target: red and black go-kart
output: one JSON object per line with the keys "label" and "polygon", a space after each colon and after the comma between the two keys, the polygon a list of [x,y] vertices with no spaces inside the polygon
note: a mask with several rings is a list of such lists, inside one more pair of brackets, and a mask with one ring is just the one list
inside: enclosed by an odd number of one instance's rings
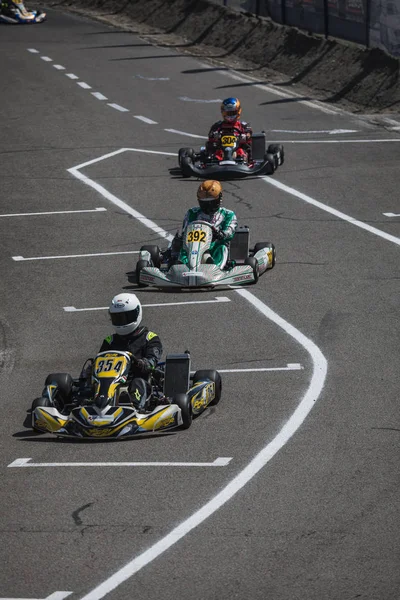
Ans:
{"label": "red and black go-kart", "polygon": [[219,160],[211,153],[203,146],[197,154],[193,148],[180,148],[178,155],[179,164],[183,177],[195,176],[200,178],[222,180],[241,178],[250,176],[271,175],[284,161],[284,146],[279,144],[266,144],[265,132],[253,134],[252,139],[252,155],[251,160],[237,156],[236,152],[239,147],[241,132],[233,128],[231,132],[223,132],[219,145],[223,153],[223,159]]}

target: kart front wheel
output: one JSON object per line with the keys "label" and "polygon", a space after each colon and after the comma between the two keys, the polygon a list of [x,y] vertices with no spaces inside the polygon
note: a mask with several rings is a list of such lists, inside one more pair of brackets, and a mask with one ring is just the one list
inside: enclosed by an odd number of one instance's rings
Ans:
{"label": "kart front wheel", "polygon": [[271,268],[275,267],[276,259],[276,249],[273,243],[269,242],[260,242],[256,244],[255,244],[253,252],[254,256],[259,250],[263,249],[267,249],[272,250],[272,264]]}
{"label": "kart front wheel", "polygon": [[190,398],[187,394],[176,394],[173,399],[173,403],[179,407],[181,411],[182,421],[181,429],[187,429],[191,426],[192,422],[192,410]]}
{"label": "kart front wheel", "polygon": [[270,144],[268,147],[267,152],[277,156],[278,162],[278,166],[283,164],[284,162],[284,148],[282,144]]}
{"label": "kart front wheel", "polygon": [[190,157],[193,160],[195,153],[194,149],[192,148],[181,148],[180,150],[179,148],[178,157],[179,165],[181,165],[182,158],[186,156]]}
{"label": "kart front wheel", "polygon": [[147,287],[147,284],[143,283],[140,282],[140,273],[143,268],[150,266],[149,261],[145,260],[140,260],[137,262],[136,269],[136,282],[139,288],[140,287]]}
{"label": "kart front wheel", "polygon": [[215,396],[213,400],[209,404],[210,406],[214,406],[218,404],[221,398],[222,388],[222,382],[221,377],[218,371],[214,370],[199,370],[194,373],[193,379],[193,384],[204,381],[209,380],[213,381],[215,384]]}
{"label": "kart front wheel", "polygon": [[63,403],[66,404],[71,401],[73,380],[69,373],[52,373],[47,376],[45,383],[46,386],[53,384],[57,385],[57,390]]}
{"label": "kart front wheel", "polygon": [[180,167],[181,165],[181,170],[183,178],[191,177],[192,173],[191,165],[193,164],[191,157],[187,156],[182,157]]}
{"label": "kart front wheel", "polygon": [[259,278],[259,268],[257,260],[253,257],[249,257],[245,259],[244,264],[252,267],[254,276],[254,280],[253,284],[257,283]]}
{"label": "kart front wheel", "polygon": [[154,267],[160,268],[161,262],[161,251],[158,245],[145,245],[140,248],[140,251],[146,251],[150,253],[151,259],[152,262]]}
{"label": "kart front wheel", "polygon": [[50,407],[53,405],[48,397],[41,396],[43,397],[36,398],[32,403],[31,409],[32,415],[32,429],[39,432],[43,433],[43,430],[39,428],[34,426],[34,418],[33,414],[35,409],[39,407]]}
{"label": "kart front wheel", "polygon": [[275,172],[277,165],[277,159],[276,155],[267,152],[265,155],[265,161],[268,161],[268,164],[269,168],[267,172],[267,174],[272,174]]}

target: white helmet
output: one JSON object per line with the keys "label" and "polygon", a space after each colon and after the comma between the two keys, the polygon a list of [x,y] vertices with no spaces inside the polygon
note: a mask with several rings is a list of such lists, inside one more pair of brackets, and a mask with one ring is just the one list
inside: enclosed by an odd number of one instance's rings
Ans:
{"label": "white helmet", "polygon": [[109,309],[110,317],[116,333],[120,335],[129,335],[138,328],[142,320],[142,309],[140,301],[135,294],[127,293],[121,293],[112,299]]}

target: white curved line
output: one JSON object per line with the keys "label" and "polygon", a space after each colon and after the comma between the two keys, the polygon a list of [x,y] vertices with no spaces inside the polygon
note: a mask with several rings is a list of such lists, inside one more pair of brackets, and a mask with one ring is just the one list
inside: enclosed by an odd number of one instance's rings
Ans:
{"label": "white curved line", "polygon": [[[176,527],[168,534],[138,556],[133,559],[90,592],[80,600],[99,600],[153,561],[208,518],[238,493],[275,455],[288,441],[300,427],[316,402],[323,388],[327,370],[327,362],[321,351],[316,345],[293,326],[281,317],[246,289],[235,289],[236,293],[244,298],[266,317],[275,323],[298,342],[310,354],[313,364],[313,371],[310,384],[305,394],[297,408],[274,438],[257,454],[245,468],[241,471],[215,496],[191,516]],[[70,173],[97,191],[114,204],[118,206],[139,220],[142,224],[166,238],[170,237],[167,232],[112,194],[102,186],[79,172],[80,168],[118,154],[129,149],[123,149],[69,169]]]}

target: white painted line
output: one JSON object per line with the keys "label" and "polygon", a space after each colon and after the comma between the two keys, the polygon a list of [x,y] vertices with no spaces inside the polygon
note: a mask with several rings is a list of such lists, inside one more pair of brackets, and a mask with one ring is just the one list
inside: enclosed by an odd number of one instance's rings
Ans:
{"label": "white painted line", "polygon": [[164,129],[164,131],[189,137],[191,137],[203,139],[208,139],[207,136],[203,136],[185,132],[179,130],[173,129]]}
{"label": "white painted line", "polygon": [[34,257],[12,256],[12,260],[21,262],[23,261],[44,260],[60,259],[79,258],[84,258],[102,256],[109,256],[129,254],[137,254],[141,251],[134,250],[136,251],[127,251],[99,253],[80,254],[51,256]]}
{"label": "white painted line", "polygon": [[400,142],[400,138],[378,139],[342,139],[320,140],[278,140],[279,143],[290,144],[331,144],[335,143],[339,144],[350,143],[381,143],[396,142]]}
{"label": "white painted line", "polygon": [[[172,240],[173,236],[164,230],[155,223],[137,211],[108,191],[102,186],[89,178],[80,173],[79,169],[98,162],[126,151],[131,151],[144,152],[140,149],[121,149],[116,151],[92,160],[72,168],[68,169],[68,172],[84,183],[97,191],[114,204],[138,220],[146,227],[168,240]],[[144,151],[146,152],[155,154],[176,156],[176,153],[167,153],[159,151]]]}
{"label": "white painted line", "polygon": [[38,463],[32,463],[30,458],[21,458],[17,459],[8,465],[8,468],[51,467],[220,467],[227,466],[231,461],[233,457],[220,457],[211,462],[157,462],[153,461],[143,462],[70,462]]}
{"label": "white painted line", "polygon": [[27,48],[28,52],[35,54],[38,54],[39,52],[39,51],[33,48],[28,48],[28,50]]}
{"label": "white painted line", "polygon": [[67,77],[73,80],[79,79],[79,77],[72,73],[69,73],[65,75],[67,76]]}
{"label": "white painted line", "polygon": [[61,65],[57,64],[53,64],[53,67],[58,70],[65,70],[65,67]]}
{"label": "white painted line", "polygon": [[46,56],[42,56],[40,57],[43,61],[48,62],[53,62],[53,59],[49,58],[51,57]]}
{"label": "white painted line", "polygon": [[143,80],[154,81],[167,81],[171,79],[168,77],[146,77],[139,74],[135,75],[134,74],[133,78],[138,78]]}
{"label": "white painted line", "polygon": [[[211,300],[187,301],[166,303],[148,304],[142,304],[143,307],[156,307],[173,306],[195,304],[223,303],[230,302],[230,299],[226,297],[215,297],[215,299]],[[66,312],[82,312],[91,311],[108,310],[109,306],[102,307],[86,308],[81,308],[79,309],[72,306],[67,306],[62,308]]]}
{"label": "white painted line", "polygon": [[323,210],[351,224],[367,231],[390,242],[400,245],[400,238],[396,237],[356,219],[320,202],[305,194],[280,182],[276,179],[261,177],[264,181],[264,182],[298,198],[303,201]]}
{"label": "white painted line", "polygon": [[311,134],[326,133],[330,135],[342,134],[349,133],[355,133],[359,131],[357,130],[338,129],[330,130],[283,130],[274,129],[268,131],[279,133],[286,133],[307,134]]}
{"label": "white painted line", "polygon": [[222,99],[212,99],[208,100],[200,99],[193,99],[189,97],[183,96],[177,98],[179,99],[179,100],[188,102],[203,103],[221,103],[222,101]]}
{"label": "white painted line", "polygon": [[[318,347],[303,334],[248,291],[239,289],[234,291],[253,305],[256,310],[281,328],[308,352],[312,360],[312,374],[310,383],[303,397],[295,410],[277,434],[221,491],[192,515],[177,526],[169,533],[141,554],[134,558],[123,567],[82,598],[80,600],[98,600],[106,595],[162,554],[202,523],[237,494],[285,445],[299,429],[319,398],[324,386],[327,370],[327,361]],[[122,208],[127,206],[131,215],[131,208],[106,190],[95,182],[86,177],[84,182],[96,189],[105,197]],[[83,177],[78,170],[78,166],[67,170],[79,179]],[[167,232],[156,226],[163,237],[171,237]],[[148,227],[141,214],[140,221]],[[96,162],[105,158],[101,156]],[[152,231],[155,224],[151,222]]]}
{"label": "white painted line", "polygon": [[91,92],[91,94],[95,97],[100,100],[107,100],[108,98],[99,92]]}
{"label": "white painted line", "polygon": [[150,119],[146,117],[138,115],[134,115],[134,118],[142,121],[149,124],[158,124],[157,122]]}
{"label": "white painted line", "polygon": [[393,213],[387,212],[389,213],[381,213],[385,216],[390,217],[400,217],[400,213]]}
{"label": "white painted line", "polygon": [[260,368],[256,368],[234,369],[216,369],[220,373],[237,373],[252,372],[250,373],[257,372],[264,372],[285,371],[302,370],[305,368],[299,364],[295,366],[288,365],[285,367],[280,367]]}
{"label": "white painted line", "polygon": [[108,210],[106,208],[100,207],[101,208],[83,210],[65,211],[40,212],[30,213],[24,213],[4,214],[0,214],[0,218],[5,217],[14,217],[27,216],[48,215],[69,214],[82,213],[103,212]]}
{"label": "white painted line", "polygon": [[392,127],[388,127],[387,129],[396,131],[400,130],[400,126],[390,126]]}
{"label": "white painted line", "polygon": [[117,104],[113,103],[108,103],[108,107],[109,106],[121,112],[129,112],[129,109],[127,109]]}
{"label": "white painted line", "polygon": [[91,86],[84,82],[77,82],[77,85],[84,89],[92,89]]}
{"label": "white painted line", "polygon": [[5,598],[0,598],[0,600],[63,600],[72,594],[74,593],[70,591],[56,591],[45,598],[43,599],[21,598],[13,598],[9,597]]}

